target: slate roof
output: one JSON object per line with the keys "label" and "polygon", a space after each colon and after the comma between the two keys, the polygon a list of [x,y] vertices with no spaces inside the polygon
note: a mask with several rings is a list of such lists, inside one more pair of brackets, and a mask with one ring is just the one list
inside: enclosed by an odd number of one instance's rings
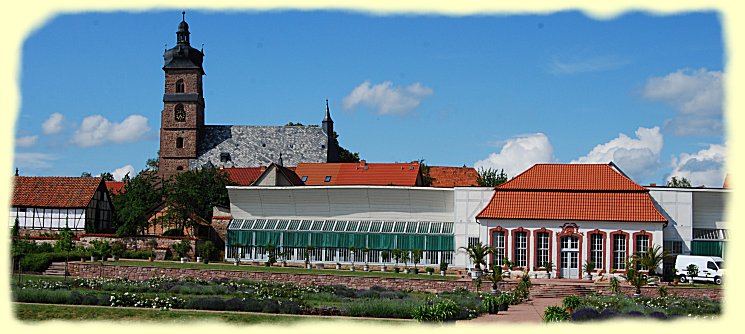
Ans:
{"label": "slate roof", "polygon": [[478,173],[474,168],[466,167],[456,167],[434,166],[430,166],[429,175],[434,178],[431,185],[433,187],[459,187],[478,186]]}
{"label": "slate roof", "polygon": [[15,179],[12,206],[17,207],[42,207],[65,208],[84,208],[88,206],[96,191],[103,181],[101,177],[36,177],[16,176]]}
{"label": "slate roof", "polygon": [[221,169],[227,173],[231,181],[235,182],[238,186],[248,186],[252,184],[266,169],[266,167],[249,167],[245,168],[227,168]]}
{"label": "slate roof", "polygon": [[[374,185],[417,186],[420,170],[420,166],[418,162],[406,163],[367,163],[364,160],[359,163],[299,163],[295,171],[297,176],[304,180],[305,185]],[[331,178],[327,183],[325,180],[329,175]]]}
{"label": "slate roof", "polygon": [[[199,143],[197,158],[190,162],[190,168],[196,168],[209,163],[226,168],[235,167],[241,168],[266,166],[272,163],[278,163],[281,152],[283,166],[295,166],[301,162],[327,162],[327,153],[328,137],[322,128],[313,126],[261,126],[205,125],[203,133],[203,137]],[[230,161],[221,162],[221,153],[226,153],[230,155]]]}
{"label": "slate roof", "polygon": [[514,219],[608,221],[662,222],[668,221],[656,209],[646,188],[640,186],[609,165],[603,164],[537,164],[511,180],[495,188],[495,193],[490,202],[476,218],[481,219]]}

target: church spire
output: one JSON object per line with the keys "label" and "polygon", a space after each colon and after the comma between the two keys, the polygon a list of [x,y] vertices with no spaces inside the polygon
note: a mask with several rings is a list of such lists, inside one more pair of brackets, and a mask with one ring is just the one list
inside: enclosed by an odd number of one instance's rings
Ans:
{"label": "church spire", "polygon": [[182,21],[179,23],[177,33],[177,42],[178,44],[182,44],[189,45],[189,27],[185,20],[185,11],[182,11]]}
{"label": "church spire", "polygon": [[333,122],[331,118],[330,113],[328,102],[328,99],[326,99],[326,112],[325,117],[323,121],[324,122]]}

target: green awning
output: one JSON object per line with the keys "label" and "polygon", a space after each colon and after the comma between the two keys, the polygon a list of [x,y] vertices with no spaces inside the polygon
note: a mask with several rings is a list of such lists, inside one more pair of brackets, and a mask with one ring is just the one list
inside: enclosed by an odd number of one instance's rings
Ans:
{"label": "green awning", "polygon": [[691,243],[691,255],[714,256],[721,257],[724,253],[725,241],[708,241],[692,240]]}

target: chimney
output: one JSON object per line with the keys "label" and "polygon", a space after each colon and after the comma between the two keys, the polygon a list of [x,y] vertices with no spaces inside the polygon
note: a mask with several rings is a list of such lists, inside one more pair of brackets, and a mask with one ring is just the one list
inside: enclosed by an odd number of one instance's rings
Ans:
{"label": "chimney", "polygon": [[360,162],[360,166],[366,166],[366,160],[361,160]]}
{"label": "chimney", "polygon": [[656,183],[651,183],[650,186],[653,187],[657,186]]}

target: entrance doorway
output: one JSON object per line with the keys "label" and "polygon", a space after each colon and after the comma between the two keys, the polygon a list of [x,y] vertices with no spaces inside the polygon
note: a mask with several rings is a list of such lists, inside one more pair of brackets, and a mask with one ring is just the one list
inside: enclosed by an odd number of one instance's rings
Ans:
{"label": "entrance doorway", "polygon": [[560,266],[561,270],[560,274],[562,278],[579,278],[579,241],[577,236],[566,236],[561,238],[560,261],[561,261]]}

